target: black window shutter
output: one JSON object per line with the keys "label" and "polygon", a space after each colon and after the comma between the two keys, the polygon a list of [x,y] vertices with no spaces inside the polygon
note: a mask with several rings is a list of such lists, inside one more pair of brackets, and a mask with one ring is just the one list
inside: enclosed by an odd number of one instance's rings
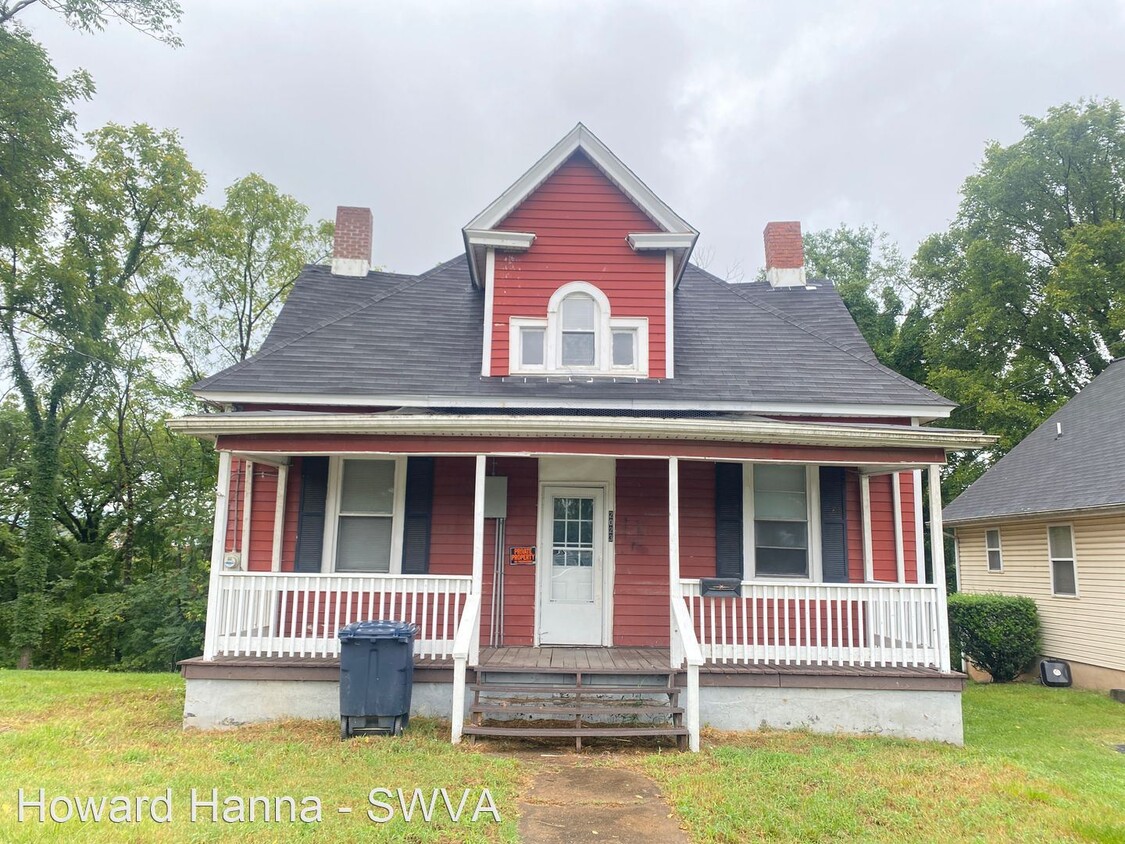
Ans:
{"label": "black window shutter", "polygon": [[322,563],[327,495],[328,457],[304,457],[301,461],[301,473],[300,498],[294,570],[298,572],[320,572]]}
{"label": "black window shutter", "polygon": [[402,573],[407,574],[428,574],[434,485],[434,457],[409,457],[407,464],[402,562]]}
{"label": "black window shutter", "polygon": [[743,578],[743,480],[742,463],[715,463],[716,487],[715,502],[716,524],[716,577]]}
{"label": "black window shutter", "polygon": [[819,469],[820,487],[822,563],[823,582],[831,583],[848,583],[848,563],[845,471],[843,467],[830,467],[824,466]]}

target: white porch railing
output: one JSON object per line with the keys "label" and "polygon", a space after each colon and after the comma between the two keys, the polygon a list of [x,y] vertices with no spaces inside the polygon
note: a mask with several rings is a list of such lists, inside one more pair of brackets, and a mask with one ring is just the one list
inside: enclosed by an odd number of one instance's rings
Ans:
{"label": "white porch railing", "polygon": [[217,578],[218,590],[209,597],[208,613],[216,616],[214,641],[205,642],[205,660],[221,656],[329,657],[339,656],[338,630],[354,621],[373,619],[396,619],[418,625],[414,655],[432,658],[449,657],[461,621],[463,604],[472,587],[471,576],[340,574],[304,574],[264,572],[224,572]]}
{"label": "white porch railing", "polygon": [[786,584],[743,581],[740,596],[701,597],[699,580],[683,579],[682,588],[690,619],[704,657],[708,663],[751,663],[901,667],[941,667],[939,598],[937,588],[931,585],[874,583],[858,584]]}
{"label": "white porch railing", "polygon": [[676,670],[686,666],[686,684],[684,705],[685,715],[685,723],[689,731],[689,747],[692,752],[698,752],[700,748],[699,675],[699,668],[705,661],[700,645],[693,631],[691,619],[683,601],[674,594],[671,597],[671,667]]}

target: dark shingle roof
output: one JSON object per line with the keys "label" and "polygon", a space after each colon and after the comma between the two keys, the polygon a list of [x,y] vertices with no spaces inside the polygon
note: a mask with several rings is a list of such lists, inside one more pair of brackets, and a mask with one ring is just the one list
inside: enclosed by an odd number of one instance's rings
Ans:
{"label": "dark shingle roof", "polygon": [[481,378],[483,294],[471,287],[466,261],[462,255],[417,277],[375,272],[362,279],[334,277],[325,266],[309,266],[302,272],[261,351],[255,357],[195,384],[195,390],[212,393],[321,395],[439,399],[480,399],[483,405],[505,400],[582,400],[599,404],[671,401],[905,405],[947,408],[953,404],[877,363],[831,283],[818,283],[816,288],[773,289],[766,282],[732,285],[690,265],[675,293],[675,377],[671,379],[589,379],[556,377]]}
{"label": "dark shingle roof", "polygon": [[[1125,358],[1113,363],[1072,399],[1022,441],[943,510],[944,520],[951,522],[1111,506],[1125,504]],[[1057,434],[1061,422],[1062,436]]]}

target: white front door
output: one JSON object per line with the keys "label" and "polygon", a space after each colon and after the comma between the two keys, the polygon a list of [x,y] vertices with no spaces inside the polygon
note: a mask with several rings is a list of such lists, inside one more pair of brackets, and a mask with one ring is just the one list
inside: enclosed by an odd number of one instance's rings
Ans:
{"label": "white front door", "polygon": [[539,645],[601,645],[603,640],[603,568],[605,564],[605,493],[603,488],[544,486],[540,511],[540,547],[543,551],[539,567]]}

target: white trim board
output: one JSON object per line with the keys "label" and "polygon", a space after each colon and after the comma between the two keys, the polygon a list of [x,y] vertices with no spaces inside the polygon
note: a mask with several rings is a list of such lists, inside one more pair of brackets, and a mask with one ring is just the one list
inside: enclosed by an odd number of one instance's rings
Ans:
{"label": "white trim board", "polygon": [[[836,405],[819,403],[641,399],[576,399],[545,397],[462,396],[403,394],[368,395],[291,393],[256,393],[200,390],[194,394],[201,400],[224,404],[307,405],[353,407],[455,407],[536,408],[545,407],[579,409],[660,410],[736,411],[764,414],[874,418],[881,417],[896,418],[917,414],[927,421],[949,417],[953,406],[890,405],[845,403]],[[553,383],[586,382],[589,376],[574,377],[560,376],[513,376],[500,380],[525,382],[532,380]],[[639,378],[620,376],[624,382],[636,382]]]}

